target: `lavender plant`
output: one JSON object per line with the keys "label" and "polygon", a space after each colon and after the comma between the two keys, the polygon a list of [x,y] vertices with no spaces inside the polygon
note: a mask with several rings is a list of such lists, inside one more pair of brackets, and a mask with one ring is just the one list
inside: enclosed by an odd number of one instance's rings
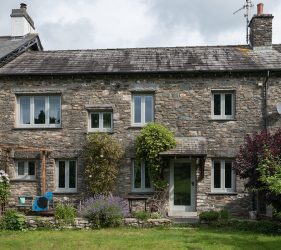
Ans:
{"label": "lavender plant", "polygon": [[94,227],[98,228],[103,227],[116,227],[121,225],[123,218],[129,214],[129,210],[127,201],[119,197],[110,195],[110,196],[99,195],[95,195],[94,197],[88,199],[81,207],[79,213],[79,215],[92,221]]}

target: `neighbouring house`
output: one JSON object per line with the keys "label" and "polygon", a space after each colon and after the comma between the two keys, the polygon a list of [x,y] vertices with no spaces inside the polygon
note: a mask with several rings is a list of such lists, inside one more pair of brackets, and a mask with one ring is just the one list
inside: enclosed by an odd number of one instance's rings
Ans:
{"label": "neighbouring house", "polygon": [[21,4],[20,9],[13,9],[11,15],[11,36],[0,36],[0,67],[4,65],[18,56],[24,52],[29,50],[34,51],[39,51],[43,50],[38,34],[35,31],[34,23],[30,16],[29,16],[27,12],[27,8],[26,4]]}
{"label": "neighbouring house", "polygon": [[[169,184],[168,214],[172,216],[182,216],[194,214],[205,210],[226,208],[235,216],[247,216],[252,207],[252,197],[244,188],[244,181],[237,177],[233,169],[233,160],[244,140],[246,134],[252,134],[265,128],[275,130],[281,126],[281,120],[275,106],[281,100],[281,44],[272,44],[272,15],[264,14],[260,7],[258,12],[250,22],[250,45],[146,48],[48,51],[32,51],[28,50],[15,58],[0,69],[0,129],[1,162],[12,179],[12,196],[10,200],[10,206],[16,205],[21,194],[33,196],[48,191],[53,191],[55,199],[68,197],[75,202],[86,195],[81,154],[87,135],[97,131],[108,133],[120,141],[126,152],[121,167],[119,179],[115,191],[118,195],[125,197],[129,194],[151,194],[153,190],[150,184],[146,163],[135,163],[134,145],[135,139],[143,126],[151,121],[166,125],[176,136],[178,144],[176,148],[160,154],[168,163],[166,174]],[[23,9],[25,20],[30,20]]]}

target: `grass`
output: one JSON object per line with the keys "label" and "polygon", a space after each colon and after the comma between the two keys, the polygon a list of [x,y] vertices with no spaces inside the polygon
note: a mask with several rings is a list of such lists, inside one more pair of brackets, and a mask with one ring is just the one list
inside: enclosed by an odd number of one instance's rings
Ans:
{"label": "grass", "polygon": [[227,232],[220,230],[181,228],[157,229],[142,229],[119,228],[115,229],[107,229],[88,231],[33,231],[19,232],[9,231],[0,232],[0,249],[31,249],[35,250],[54,249],[60,250],[69,249],[88,249],[86,250],[95,249],[146,249],[159,249],[163,250],[168,249],[207,249],[223,250],[234,249],[256,249],[280,249],[281,243],[281,237],[250,233],[240,232]]}

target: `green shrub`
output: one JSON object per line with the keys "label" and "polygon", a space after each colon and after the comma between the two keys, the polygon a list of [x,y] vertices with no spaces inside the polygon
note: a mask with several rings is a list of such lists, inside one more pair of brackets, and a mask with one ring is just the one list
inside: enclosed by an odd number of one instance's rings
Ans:
{"label": "green shrub", "polygon": [[132,213],[133,217],[135,217],[137,219],[142,220],[146,220],[150,218],[151,214],[149,212],[145,211],[136,211]]}
{"label": "green shrub", "polygon": [[152,214],[151,212],[150,218],[153,219],[160,219],[162,217],[160,212],[153,212]]}
{"label": "green shrub", "polygon": [[209,211],[205,211],[200,213],[199,218],[200,222],[203,221],[207,222],[211,222],[218,221],[219,217],[220,217],[220,213],[216,211],[211,210]]}
{"label": "green shrub", "polygon": [[76,216],[76,210],[73,206],[68,204],[64,204],[60,203],[55,208],[55,216],[54,214],[56,221],[57,219],[59,223],[64,224],[73,224],[75,216]]}
{"label": "green shrub", "polygon": [[2,218],[0,223],[3,230],[22,230],[26,228],[27,222],[25,215],[18,213],[14,210],[7,210]]}
{"label": "green shrub", "polygon": [[121,197],[110,196],[98,195],[91,198],[89,198],[81,208],[79,214],[83,217],[89,219],[93,223],[93,227],[95,228],[112,227],[116,227],[122,225],[122,219],[129,214],[129,210],[127,201],[120,198]]}
{"label": "green shrub", "polygon": [[124,151],[121,144],[115,139],[112,136],[105,133],[94,133],[88,136],[86,144],[84,148],[83,155],[85,166],[85,178],[86,182],[89,192],[93,195],[97,195],[102,194],[107,195],[111,193],[115,186],[119,172],[120,162],[124,154]]}
{"label": "green shrub", "polygon": [[150,174],[152,178],[152,182],[155,190],[166,190],[168,183],[164,177],[164,165],[159,156],[159,153],[173,148],[176,146],[176,142],[175,138],[173,134],[169,129],[164,126],[160,124],[154,123],[150,123],[143,127],[136,139],[136,155],[138,160],[143,160],[147,161],[149,168]]}
{"label": "green shrub", "polygon": [[219,211],[220,217],[219,215],[220,219],[224,220],[228,220],[230,217],[229,211],[225,209],[223,209]]}

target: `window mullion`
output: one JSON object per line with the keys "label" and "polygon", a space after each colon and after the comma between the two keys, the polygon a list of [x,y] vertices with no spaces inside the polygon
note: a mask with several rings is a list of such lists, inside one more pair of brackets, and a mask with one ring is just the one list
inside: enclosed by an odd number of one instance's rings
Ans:
{"label": "window mullion", "polygon": [[145,186],[145,162],[142,162],[141,165],[141,189],[144,190]]}
{"label": "window mullion", "polygon": [[141,97],[141,124],[145,124],[145,97],[143,94]]}
{"label": "window mullion", "polygon": [[49,100],[49,96],[46,96],[45,99],[45,110],[46,114],[45,119],[45,124],[49,125],[49,102],[50,104]]}
{"label": "window mullion", "polygon": [[69,189],[69,161],[65,161],[65,189]]}
{"label": "window mullion", "polygon": [[221,187],[224,191],[225,189],[225,162],[223,159],[221,162],[221,185],[222,185]]}
{"label": "window mullion", "polygon": [[34,97],[30,97],[30,124],[33,125],[34,125],[34,109],[35,111],[34,104]]}
{"label": "window mullion", "polygon": [[103,114],[101,111],[99,114],[99,129],[103,130]]}
{"label": "window mullion", "polygon": [[222,117],[225,117],[225,94],[221,94],[221,113]]}

